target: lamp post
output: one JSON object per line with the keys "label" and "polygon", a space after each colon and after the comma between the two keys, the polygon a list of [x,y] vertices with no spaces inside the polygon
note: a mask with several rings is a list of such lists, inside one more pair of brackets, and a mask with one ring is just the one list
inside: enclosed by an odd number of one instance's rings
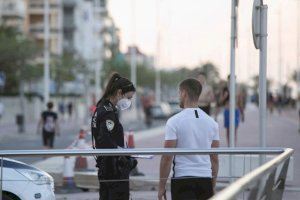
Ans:
{"label": "lamp post", "polygon": [[49,92],[50,78],[49,59],[50,55],[49,50],[49,0],[44,0],[44,102],[46,105],[49,100]]}
{"label": "lamp post", "polygon": [[[267,29],[267,22],[268,6],[263,4],[263,0],[254,0],[253,8],[252,23],[252,31],[254,44],[257,50],[259,48],[259,119],[260,147],[266,147],[266,129],[267,107],[267,80],[266,76],[267,68],[267,38],[268,34]],[[265,156],[260,156],[260,160],[261,164],[265,161]]]}
{"label": "lamp post", "polygon": [[238,4],[238,0],[232,0],[231,15],[231,37],[230,41],[231,45],[230,60],[230,113],[230,128],[229,126],[230,134],[229,132],[230,136],[229,144],[230,148],[235,146],[235,117],[236,97],[236,89],[235,85],[236,80],[235,75],[235,51],[236,47],[237,31],[237,15],[236,13]]}

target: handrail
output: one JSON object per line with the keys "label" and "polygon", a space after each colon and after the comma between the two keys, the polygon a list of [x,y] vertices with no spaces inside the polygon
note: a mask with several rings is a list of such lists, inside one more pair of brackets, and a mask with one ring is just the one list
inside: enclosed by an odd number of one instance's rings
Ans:
{"label": "handrail", "polygon": [[[274,179],[276,170],[279,165],[284,162],[284,166],[283,166],[275,188],[277,197],[282,197],[286,176],[290,156],[293,154],[294,150],[287,148],[266,148],[250,147],[248,148],[224,148],[202,149],[169,148],[147,148],[125,149],[92,149],[80,150],[76,149],[46,150],[0,150],[1,175],[0,188],[0,200],[2,195],[3,165],[3,157],[10,157],[43,156],[79,156],[77,155],[86,156],[107,156],[130,155],[192,155],[199,154],[197,155],[218,154],[258,154],[262,155],[267,154],[280,154],[275,158],[242,177],[236,181],[227,188],[218,193],[210,199],[217,200],[225,200],[234,198],[245,188],[255,181],[262,180],[262,177],[271,171],[272,172],[268,180],[268,183],[274,184]],[[269,185],[262,194],[268,196],[273,194]],[[256,197],[258,193],[257,185],[252,195]]]}
{"label": "handrail", "polygon": [[14,157],[23,156],[21,157],[30,156],[79,156],[77,155],[86,156],[106,156],[129,155],[137,155],[135,154],[142,155],[192,155],[199,154],[197,155],[210,154],[279,154],[284,152],[286,150],[283,148],[259,148],[256,147],[252,148],[223,148],[201,149],[197,149],[175,148],[146,148],[124,149],[94,149],[80,150],[76,149],[46,150],[0,150],[0,157]]}
{"label": "handrail", "polygon": [[[223,190],[221,191],[211,198],[211,200],[222,200],[233,199],[240,193],[254,182],[273,171],[275,169],[281,164],[290,158],[291,155],[293,154],[294,150],[289,148],[286,148],[283,153],[259,167],[250,172],[237,180]],[[288,164],[286,167],[287,168]]]}

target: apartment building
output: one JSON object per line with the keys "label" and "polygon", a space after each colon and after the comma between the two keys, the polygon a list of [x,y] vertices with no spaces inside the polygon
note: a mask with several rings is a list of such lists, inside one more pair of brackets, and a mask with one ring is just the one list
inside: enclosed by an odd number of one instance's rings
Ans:
{"label": "apartment building", "polygon": [[116,27],[113,20],[109,15],[107,9],[106,0],[63,0],[63,48],[64,52],[72,53],[77,54],[87,61],[87,62],[99,59],[107,58],[113,55],[114,53],[119,51],[119,31]]}
{"label": "apartment building", "polygon": [[[44,41],[45,37],[44,32],[44,0],[26,0],[26,6],[27,14],[25,20],[25,33],[27,33],[36,40],[37,44],[41,47],[45,46],[44,45]],[[63,30],[62,31],[63,21],[62,4],[61,0],[49,0],[49,27],[50,31],[49,38],[49,50],[52,56],[58,56],[62,54],[62,50]]]}
{"label": "apartment building", "polygon": [[14,27],[18,29],[20,30],[18,31],[24,31],[25,27],[24,26],[24,20],[26,16],[26,4],[25,0],[0,0],[0,22],[5,25]]}

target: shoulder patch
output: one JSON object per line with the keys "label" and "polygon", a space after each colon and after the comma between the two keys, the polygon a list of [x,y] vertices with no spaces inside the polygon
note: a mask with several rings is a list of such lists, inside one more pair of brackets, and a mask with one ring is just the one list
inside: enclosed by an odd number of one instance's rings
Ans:
{"label": "shoulder patch", "polygon": [[109,106],[105,106],[104,104],[103,108],[104,107],[106,111],[113,111],[113,108]]}
{"label": "shoulder patch", "polygon": [[115,123],[111,120],[106,120],[106,126],[108,130],[108,131],[112,131],[114,127]]}

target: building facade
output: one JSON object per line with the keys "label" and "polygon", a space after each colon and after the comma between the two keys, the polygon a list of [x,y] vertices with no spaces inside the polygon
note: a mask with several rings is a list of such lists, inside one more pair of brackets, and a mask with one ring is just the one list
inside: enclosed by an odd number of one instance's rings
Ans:
{"label": "building facade", "polygon": [[26,15],[26,4],[25,0],[1,0],[0,3],[0,22],[5,25],[7,26],[11,26],[17,28],[18,30],[23,32],[25,28],[24,23],[24,22]]}
{"label": "building facade", "polygon": [[[44,32],[44,0],[26,0],[26,7],[27,13],[25,21],[25,33],[26,33],[36,40],[39,47],[43,48],[44,44],[45,37]],[[61,56],[63,48],[62,42],[63,38],[63,15],[62,4],[61,0],[49,0],[49,27],[50,31],[49,38],[49,50],[52,56]]]}
{"label": "building facade", "polygon": [[135,53],[136,51],[136,63],[139,65],[143,65],[147,67],[152,68],[154,67],[154,57],[152,56],[147,55],[140,50],[137,46],[129,46],[125,54],[126,61],[130,63],[131,59],[131,53],[133,48]]}

